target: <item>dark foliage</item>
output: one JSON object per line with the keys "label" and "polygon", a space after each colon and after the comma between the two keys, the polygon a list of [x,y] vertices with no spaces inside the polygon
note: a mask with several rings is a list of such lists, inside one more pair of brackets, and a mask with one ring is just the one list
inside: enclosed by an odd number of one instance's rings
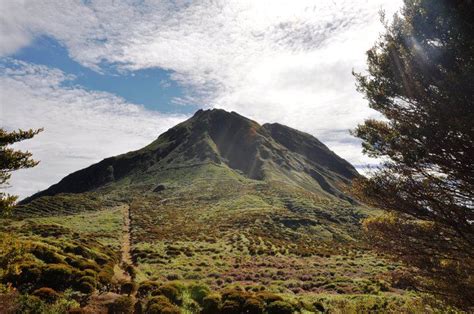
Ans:
{"label": "dark foliage", "polygon": [[294,310],[294,307],[290,304],[284,301],[275,301],[268,305],[267,310],[268,314],[292,314]]}
{"label": "dark foliage", "polygon": [[32,295],[37,297],[48,303],[53,303],[59,299],[60,298],[60,294],[59,294],[53,289],[47,287],[43,287],[36,290],[32,293]]}
{"label": "dark foliage", "polygon": [[217,313],[219,310],[221,302],[221,299],[219,295],[215,294],[211,294],[203,298],[202,304],[203,308],[203,313],[206,314]]}
{"label": "dark foliage", "polygon": [[109,309],[109,313],[112,314],[129,314],[133,313],[134,306],[132,298],[127,296],[120,296],[110,305]]}
{"label": "dark foliage", "polygon": [[435,0],[405,0],[401,14],[395,17],[393,23],[386,26],[386,32],[368,53],[368,75],[356,74],[359,89],[368,99],[370,107],[381,113],[387,120],[368,120],[354,131],[355,135],[362,139],[364,151],[370,156],[383,158],[386,162],[368,179],[359,181],[356,185],[356,191],[363,200],[381,208],[392,211],[392,216],[368,221],[366,225],[370,241],[381,250],[397,256],[420,270],[420,274],[431,279],[419,282],[418,289],[429,290],[458,304],[472,307],[474,298],[474,206],[474,165],[472,157],[474,153],[474,108],[473,104],[474,78],[474,6],[471,0],[443,1]]}
{"label": "dark foliage", "polygon": [[[30,152],[23,152],[7,147],[10,145],[25,140],[30,139],[42,131],[42,129],[36,130],[31,130],[26,131],[20,130],[12,132],[8,132],[2,128],[0,128],[0,188],[7,183],[11,176],[11,172],[17,170],[36,166],[38,162],[31,159],[32,155]],[[0,192],[0,214],[7,213],[11,210],[18,197]]]}

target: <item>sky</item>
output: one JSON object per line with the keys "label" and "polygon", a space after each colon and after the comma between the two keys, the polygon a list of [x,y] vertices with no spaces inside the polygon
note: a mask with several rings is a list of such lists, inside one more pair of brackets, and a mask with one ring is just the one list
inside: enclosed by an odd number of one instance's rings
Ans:
{"label": "sky", "polygon": [[342,157],[362,171],[375,162],[362,154],[360,142],[348,132],[365,119],[377,117],[377,113],[369,108],[361,94],[357,92],[352,71],[363,72],[366,68],[366,52],[375,42],[383,29],[378,15],[381,9],[390,17],[401,7],[401,0],[214,0],[210,1],[160,0],[0,0],[0,126],[8,130],[44,127],[44,131],[33,139],[16,144],[15,148],[31,151],[40,164],[36,167],[15,172],[5,192],[26,197],[57,182],[66,175],[108,157],[141,148],[157,138],[163,132],[189,117],[199,109],[219,108],[237,112],[261,123],[278,122],[314,135]]}

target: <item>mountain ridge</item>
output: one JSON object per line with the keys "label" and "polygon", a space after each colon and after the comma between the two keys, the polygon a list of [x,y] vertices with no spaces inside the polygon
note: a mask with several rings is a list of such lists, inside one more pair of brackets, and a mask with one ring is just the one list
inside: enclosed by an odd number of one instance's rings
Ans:
{"label": "mountain ridge", "polygon": [[268,123],[261,125],[235,112],[228,112],[221,109],[211,109],[207,110],[199,110],[189,119],[169,129],[144,148],[108,158],[90,166],[72,173],[50,187],[31,196],[21,202],[25,204],[39,197],[55,195],[61,193],[81,193],[93,191],[120,181],[129,176],[138,176],[142,173],[170,168],[177,165],[182,166],[209,162],[226,166],[235,171],[241,172],[247,177],[255,180],[282,181],[315,190],[311,185],[318,186],[317,190],[347,200],[352,199],[344,193],[344,186],[359,175],[353,166],[330,150],[327,146],[311,135],[277,123]]}

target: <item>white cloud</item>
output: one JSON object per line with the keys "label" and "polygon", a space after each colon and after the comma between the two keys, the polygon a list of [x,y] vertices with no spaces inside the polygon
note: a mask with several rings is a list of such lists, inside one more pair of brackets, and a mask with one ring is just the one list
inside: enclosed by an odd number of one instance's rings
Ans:
{"label": "white cloud", "polygon": [[[270,0],[174,1],[168,0],[130,1],[99,0],[92,1],[34,0],[13,1],[0,0],[0,40],[3,46],[0,55],[6,55],[28,43],[34,36],[45,35],[54,37],[66,47],[71,57],[86,66],[99,71],[104,62],[113,64],[121,70],[130,71],[139,69],[157,67],[173,71],[172,78],[191,88],[192,94],[173,100],[178,106],[199,101],[206,107],[218,107],[239,112],[261,122],[279,122],[311,133],[319,138],[343,157],[358,165],[370,161],[360,153],[360,145],[346,132],[368,117],[376,115],[355,90],[355,81],[351,74],[353,68],[359,71],[365,69],[365,51],[373,44],[382,28],[378,20],[378,10],[385,9],[389,16],[400,7],[402,0]],[[94,105],[86,106],[87,110],[107,114],[116,110],[114,104],[124,107],[123,100],[107,103],[112,95],[102,98],[96,93],[89,94],[81,89],[68,91],[69,101],[75,100],[75,93],[94,98]],[[61,110],[56,98],[46,97],[41,101],[55,110]],[[28,118],[18,116],[27,113],[15,112],[15,121]],[[101,130],[91,127],[90,136]],[[122,109],[118,109],[118,117],[124,117]],[[30,93],[34,94],[37,87],[30,87]],[[136,135],[139,139],[142,129],[137,129]],[[77,128],[82,123],[78,114]],[[63,89],[57,88],[63,98]]]}
{"label": "white cloud", "polygon": [[18,148],[31,151],[41,163],[35,168],[14,172],[8,193],[18,194],[23,197],[45,188],[61,179],[65,175],[108,157],[143,147],[155,139],[163,132],[186,118],[182,115],[166,115],[153,111],[149,111],[140,106],[128,103],[120,98],[105,92],[87,91],[78,87],[65,87],[61,84],[70,78],[59,70],[12,60],[7,67],[0,67],[0,124],[10,130],[20,128],[26,129],[44,127],[46,130],[33,139],[14,145]]}

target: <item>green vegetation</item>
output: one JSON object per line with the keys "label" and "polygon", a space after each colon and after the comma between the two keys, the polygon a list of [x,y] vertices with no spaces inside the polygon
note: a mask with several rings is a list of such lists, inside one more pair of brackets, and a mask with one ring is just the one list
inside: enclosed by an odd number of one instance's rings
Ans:
{"label": "green vegetation", "polygon": [[391,211],[390,215],[366,221],[367,234],[371,244],[379,250],[415,268],[415,276],[426,279],[413,282],[419,290],[430,291],[452,303],[471,311],[474,305],[474,232],[473,224],[474,174],[474,164],[472,158],[474,113],[472,99],[474,87],[474,27],[472,20],[474,9],[472,1],[420,0],[405,0],[403,9],[390,25],[386,25],[386,31],[372,49],[367,52],[368,75],[356,75],[360,90],[368,100],[371,108],[377,110],[384,120],[368,120],[353,132],[363,140],[364,151],[370,156],[386,161],[370,178],[358,181],[355,189],[363,201],[376,207]]}
{"label": "green vegetation", "polygon": [[[4,129],[0,127],[0,189],[3,188],[11,177],[11,172],[21,169],[34,167],[39,163],[33,160],[31,152],[22,152],[9,147],[8,146],[24,140],[31,139],[44,129],[33,130],[31,129],[26,131],[22,130],[8,132]],[[1,192],[0,193],[0,214],[8,214],[12,208],[18,197]]]}
{"label": "green vegetation", "polygon": [[[1,295],[15,295],[12,306],[21,309],[36,306],[46,313],[54,306],[61,306],[60,314],[74,308],[78,311],[124,313],[251,313],[372,312],[434,312],[439,309],[448,310],[444,305],[433,301],[429,296],[411,291],[406,279],[410,270],[371,251],[361,240],[361,220],[381,213],[354,202],[344,191],[350,179],[356,175],[352,168],[309,135],[278,125],[261,126],[242,117],[217,110],[197,113],[195,117],[163,134],[158,140],[142,150],[111,158],[69,176],[59,184],[27,200],[15,211],[16,215],[1,220],[0,260],[2,268],[0,279],[6,290]],[[226,150],[242,149],[251,155],[238,155],[244,160],[253,158],[258,161],[253,168],[230,157]],[[243,135],[231,149],[218,134],[231,131]],[[296,139],[309,142],[301,147],[291,141],[293,132]],[[315,164],[320,156],[322,164]]]}

